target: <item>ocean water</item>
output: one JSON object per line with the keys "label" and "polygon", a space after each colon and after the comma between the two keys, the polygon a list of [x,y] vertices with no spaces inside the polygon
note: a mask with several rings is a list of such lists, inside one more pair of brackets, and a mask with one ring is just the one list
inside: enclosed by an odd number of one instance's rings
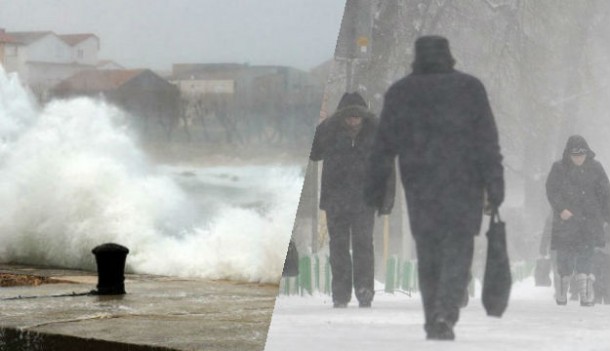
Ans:
{"label": "ocean water", "polygon": [[197,168],[161,166],[151,163],[140,149],[128,126],[126,114],[105,102],[86,98],[54,101],[40,109],[14,75],[6,75],[0,66],[0,213],[0,261],[86,269],[96,269],[91,249],[101,243],[114,242],[130,248],[127,263],[129,272],[259,282],[278,282],[280,275],[303,181],[300,167],[283,165]]}

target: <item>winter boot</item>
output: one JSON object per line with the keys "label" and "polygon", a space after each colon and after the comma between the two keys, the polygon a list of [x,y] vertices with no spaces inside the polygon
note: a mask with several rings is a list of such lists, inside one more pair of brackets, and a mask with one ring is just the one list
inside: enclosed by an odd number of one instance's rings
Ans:
{"label": "winter boot", "polygon": [[366,308],[367,308],[371,307],[371,303],[373,299],[374,295],[374,291],[370,289],[364,288],[359,288],[356,292],[356,296],[359,302],[359,307]]}
{"label": "winter boot", "polygon": [[568,289],[570,285],[571,276],[566,276],[562,277],[556,277],[555,282],[555,297],[557,305],[566,305],[568,300],[567,293],[568,295]]}
{"label": "winter boot", "polygon": [[442,318],[439,318],[434,321],[432,325],[426,328],[427,335],[426,339],[429,340],[450,341],[455,340],[455,335],[453,331],[453,324]]}
{"label": "winter boot", "polygon": [[[595,295],[594,284],[596,279],[594,275],[590,273],[587,277],[587,281],[586,286],[587,289],[586,302],[585,306],[593,306],[595,303]],[[582,301],[581,304],[582,306]]]}
{"label": "winter boot", "polygon": [[576,274],[576,280],[579,291],[580,299],[580,306],[594,306],[594,297],[593,284],[595,280],[594,275],[590,274],[589,275],[582,273]]}

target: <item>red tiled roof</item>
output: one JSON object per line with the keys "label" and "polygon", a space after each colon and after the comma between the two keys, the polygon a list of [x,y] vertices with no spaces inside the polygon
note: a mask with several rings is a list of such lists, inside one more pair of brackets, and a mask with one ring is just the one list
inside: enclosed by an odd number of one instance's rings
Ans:
{"label": "red tiled roof", "polygon": [[13,38],[18,42],[27,45],[38,40],[47,35],[52,34],[54,33],[50,31],[35,31],[33,32],[9,32],[5,33],[7,34]]}
{"label": "red tiled roof", "polygon": [[18,43],[18,41],[14,38],[5,32],[1,31],[0,32],[0,43]]}
{"label": "red tiled roof", "polygon": [[58,84],[55,88],[57,90],[73,90],[85,92],[97,92],[114,90],[120,87],[146,70],[142,69],[136,69],[134,70],[89,70],[80,72]]}
{"label": "red tiled roof", "polygon": [[61,39],[69,45],[72,46],[76,45],[81,42],[91,37],[93,37],[97,38],[98,37],[94,34],[88,33],[83,33],[79,34],[71,34],[59,35],[60,40]]}

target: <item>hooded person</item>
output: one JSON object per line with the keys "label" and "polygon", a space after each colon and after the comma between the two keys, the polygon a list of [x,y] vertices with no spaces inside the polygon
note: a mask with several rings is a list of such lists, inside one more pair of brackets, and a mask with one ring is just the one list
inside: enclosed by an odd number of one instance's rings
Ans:
{"label": "hooded person", "polygon": [[591,149],[585,139],[579,135],[573,135],[568,139],[561,159],[553,164],[546,181],[546,191],[548,200],[553,210],[553,217],[551,239],[551,249],[557,251],[557,270],[561,280],[556,287],[555,297],[558,305],[567,305],[567,292],[571,277],[575,272],[575,279],[580,297],[580,305],[585,306],[592,306],[594,302],[593,284],[595,277],[592,273],[592,261],[595,247],[605,247],[604,224],[610,217],[609,207],[610,203],[610,183],[603,167],[595,158],[595,154]]}
{"label": "hooded person", "polygon": [[485,191],[492,206],[498,208],[504,199],[503,167],[496,125],[484,86],[477,78],[454,69],[455,61],[450,52],[448,39],[438,36],[423,36],[415,41],[415,59],[412,65],[413,72],[392,85],[386,93],[378,131],[368,169],[366,196],[368,203],[378,206],[383,197],[385,181],[389,176],[395,157],[399,158],[400,175],[404,187],[411,229],[416,245],[419,284],[425,315],[424,328],[429,340],[451,340],[455,338],[453,328],[459,317],[459,310],[467,290],[469,273],[472,262],[474,238],[479,232],[482,219]]}
{"label": "hooded person", "polygon": [[[344,94],[339,103],[336,112],[317,126],[310,155],[311,161],[323,161],[319,209],[325,210],[329,236],[330,260],[332,275],[332,290],[333,306],[338,308],[347,307],[354,289],[360,307],[370,307],[374,296],[374,261],[373,230],[375,210],[382,214],[389,214],[393,205],[393,185],[389,186],[387,194],[378,208],[367,205],[364,199],[364,185],[366,161],[369,157],[378,122],[374,114],[369,111],[365,101],[361,95],[356,92]],[[350,252],[350,241],[353,254],[353,260]]]}

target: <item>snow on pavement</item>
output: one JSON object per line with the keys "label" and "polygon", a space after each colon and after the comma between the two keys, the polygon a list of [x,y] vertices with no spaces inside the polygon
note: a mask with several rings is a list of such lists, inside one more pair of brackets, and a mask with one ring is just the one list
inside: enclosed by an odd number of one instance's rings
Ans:
{"label": "snow on pavement", "polygon": [[597,305],[591,308],[581,307],[578,302],[572,301],[566,306],[557,306],[554,301],[552,288],[535,287],[531,278],[514,285],[508,310],[501,319],[486,316],[479,297],[471,298],[469,305],[462,310],[460,320],[455,329],[456,342],[427,341],[422,327],[423,315],[420,296],[415,294],[411,297],[404,294],[393,295],[382,292],[377,293],[372,309],[360,309],[353,298],[347,309],[333,309],[331,297],[324,295],[306,296],[279,296],[276,302],[265,351],[290,351],[335,350],[364,351],[423,350],[482,351],[499,350],[610,351],[610,305]]}

